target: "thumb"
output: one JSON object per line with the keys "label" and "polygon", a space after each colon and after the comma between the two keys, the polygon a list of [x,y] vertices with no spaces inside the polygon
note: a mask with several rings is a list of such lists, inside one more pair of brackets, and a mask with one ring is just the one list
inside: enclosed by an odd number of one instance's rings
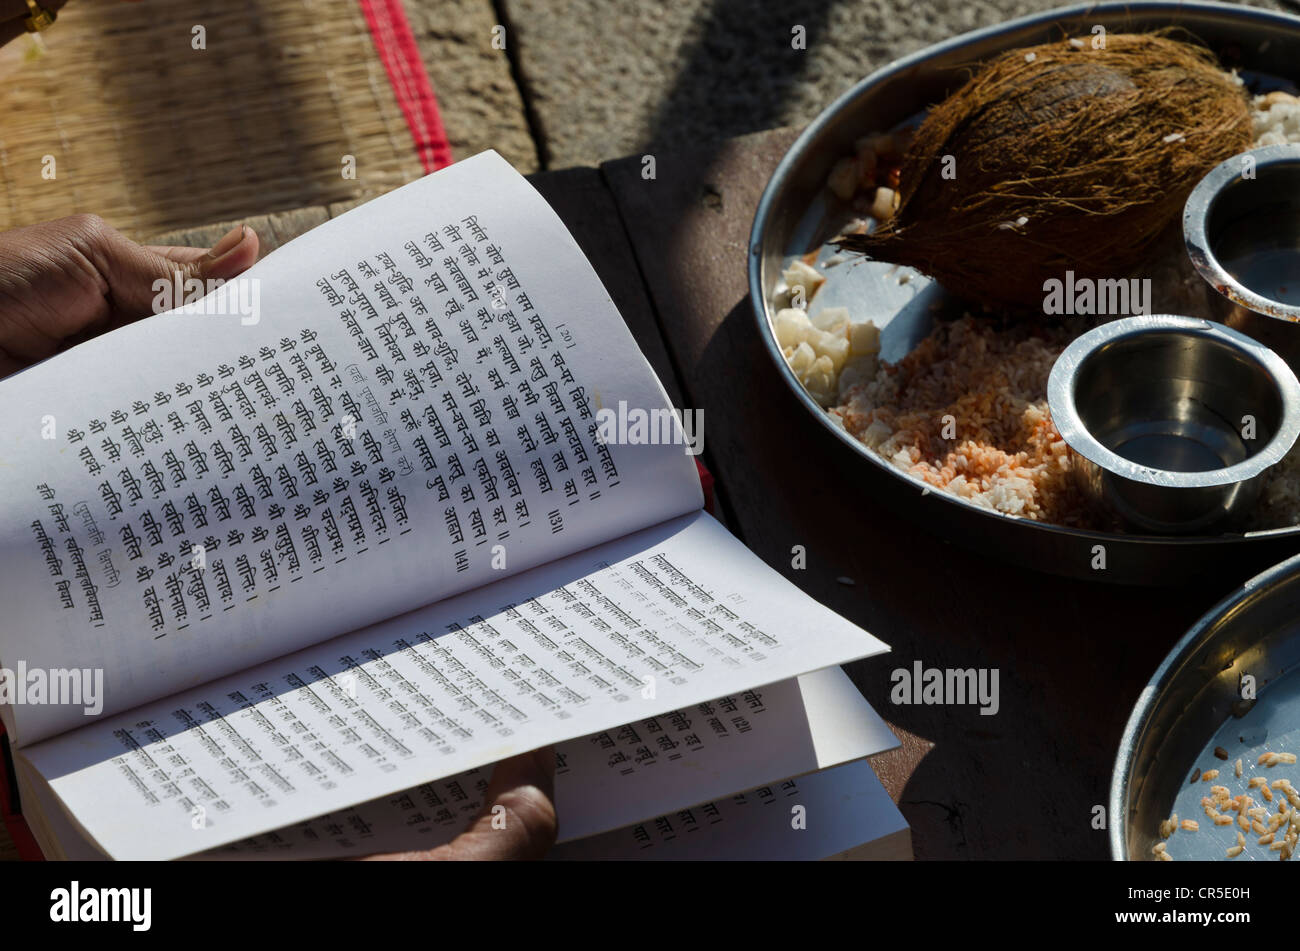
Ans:
{"label": "thumb", "polygon": [[257,236],[247,225],[237,226],[225,235],[209,250],[190,248],[156,248],[139,245],[96,218],[88,223],[78,244],[101,276],[106,286],[106,294],[119,318],[132,319],[153,313],[158,280],[174,285],[177,280],[230,280],[256,262],[259,244]]}
{"label": "thumb", "polygon": [[364,860],[442,861],[540,860],[553,844],[557,833],[557,818],[553,801],[556,758],[553,747],[546,747],[499,762],[495,767],[484,797],[484,806],[466,831],[447,844],[428,850],[372,855]]}
{"label": "thumb", "polygon": [[498,762],[493,772],[484,800],[484,809],[467,830],[450,844],[451,858],[463,860],[540,860],[554,843],[557,830],[554,793],[555,751],[550,746]]}

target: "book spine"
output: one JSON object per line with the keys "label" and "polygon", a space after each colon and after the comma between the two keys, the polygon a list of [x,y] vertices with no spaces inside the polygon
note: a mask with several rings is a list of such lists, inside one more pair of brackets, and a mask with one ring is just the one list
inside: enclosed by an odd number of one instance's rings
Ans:
{"label": "book spine", "polygon": [[44,861],[44,856],[22,815],[16,773],[4,725],[0,722],[0,762],[4,763],[0,780],[0,814],[7,832],[22,859],[26,861]]}

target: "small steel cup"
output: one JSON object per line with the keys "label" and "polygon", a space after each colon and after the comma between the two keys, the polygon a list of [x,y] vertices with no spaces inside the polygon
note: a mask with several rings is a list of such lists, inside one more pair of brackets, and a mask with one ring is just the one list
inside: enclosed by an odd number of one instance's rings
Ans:
{"label": "small steel cup", "polygon": [[1049,406],[1056,428],[1075,454],[1073,467],[1084,495],[1103,515],[1119,519],[1131,529],[1145,533],[1182,534],[1229,530],[1243,521],[1258,497],[1262,473],[1285,456],[1300,433],[1300,380],[1276,353],[1244,334],[1208,320],[1169,315],[1154,315],[1115,320],[1084,334],[1066,348],[1053,366],[1048,383]]}
{"label": "small steel cup", "polygon": [[1292,366],[1300,366],[1300,143],[1259,148],[1230,158],[1206,175],[1189,196],[1184,208],[1183,225],[1185,245],[1194,267],[1216,292],[1209,295],[1210,317],[1251,336],[1270,347]]}

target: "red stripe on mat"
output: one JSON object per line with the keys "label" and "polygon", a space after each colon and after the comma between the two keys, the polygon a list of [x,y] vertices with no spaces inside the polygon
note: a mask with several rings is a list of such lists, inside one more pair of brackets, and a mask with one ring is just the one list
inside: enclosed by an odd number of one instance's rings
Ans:
{"label": "red stripe on mat", "polygon": [[448,166],[453,162],[450,145],[441,118],[437,100],[400,0],[359,0],[377,52],[387,72],[391,86],[404,115],[419,157],[426,173]]}

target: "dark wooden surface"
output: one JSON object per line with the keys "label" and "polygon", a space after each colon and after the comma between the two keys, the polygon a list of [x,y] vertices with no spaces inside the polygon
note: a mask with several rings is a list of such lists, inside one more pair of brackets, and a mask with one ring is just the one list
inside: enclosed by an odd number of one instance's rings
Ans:
{"label": "dark wooden surface", "polygon": [[[736,139],[715,150],[657,156],[657,178],[642,179],[640,157],[532,177],[591,261],[676,405],[704,409],[705,461],[717,480],[722,519],[757,555],[815,598],[884,639],[893,653],[849,666],[854,681],[903,741],[901,749],[871,758],[874,768],[911,826],[915,853],[919,859],[1107,858],[1106,833],[1094,828],[1093,807],[1105,804],[1119,734],[1142,685],[1183,631],[1242,577],[1182,588],[1143,589],[1069,580],[1013,567],[991,552],[957,547],[910,524],[896,497],[883,498],[863,485],[861,460],[826,435],[781,383],[761,343],[745,290],[748,235],[758,197],[794,132],[781,130]],[[997,669],[1001,709],[984,717],[975,706],[896,706],[890,702],[891,672],[919,661],[927,667]],[[267,251],[347,208],[333,206],[252,218]],[[157,236],[155,243],[212,245],[228,224]],[[791,551],[798,544],[807,550],[807,568],[793,569]],[[0,859],[10,846],[0,829]]]}

